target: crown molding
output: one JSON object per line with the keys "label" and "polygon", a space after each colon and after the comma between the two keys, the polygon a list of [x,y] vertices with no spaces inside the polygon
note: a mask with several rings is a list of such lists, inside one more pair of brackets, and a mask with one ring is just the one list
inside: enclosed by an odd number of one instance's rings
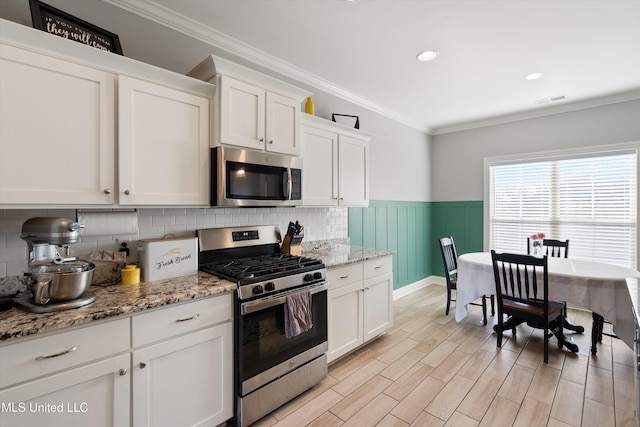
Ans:
{"label": "crown molding", "polygon": [[605,96],[578,101],[564,103],[560,105],[549,106],[538,108],[534,110],[501,115],[483,119],[463,122],[456,124],[449,125],[431,128],[431,135],[438,135],[496,125],[531,119],[558,114],[598,107],[640,99],[640,90],[634,90]]}
{"label": "crown molding", "polygon": [[441,126],[429,126],[378,104],[312,73],[311,73],[216,30],[168,9],[151,0],[102,0],[102,1],[157,23],[210,45],[244,60],[277,73],[360,106],[394,121],[430,135],[436,135],[507,123],[595,107],[633,100],[640,99],[640,90],[632,91],[580,101],[563,103],[558,105],[539,107],[533,110],[495,116],[476,120],[472,120]]}
{"label": "crown molding", "polygon": [[302,69],[227,35],[168,9],[150,0],[102,0],[102,1],[167,27],[260,66],[297,81],[368,109],[390,119],[425,133],[429,133],[433,130],[423,124],[382,106],[370,100],[318,76]]}

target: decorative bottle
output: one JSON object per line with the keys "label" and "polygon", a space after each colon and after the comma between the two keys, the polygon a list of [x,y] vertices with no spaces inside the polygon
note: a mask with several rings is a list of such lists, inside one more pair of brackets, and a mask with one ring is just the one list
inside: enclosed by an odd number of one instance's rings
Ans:
{"label": "decorative bottle", "polygon": [[314,115],[314,103],[312,97],[308,97],[305,104],[305,113],[312,115]]}

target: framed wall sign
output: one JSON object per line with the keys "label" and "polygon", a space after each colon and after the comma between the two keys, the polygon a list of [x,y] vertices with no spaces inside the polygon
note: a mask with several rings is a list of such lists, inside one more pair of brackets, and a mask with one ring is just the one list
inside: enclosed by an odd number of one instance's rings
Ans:
{"label": "framed wall sign", "polygon": [[353,126],[355,129],[359,129],[360,124],[359,123],[359,117],[355,115],[349,115],[332,113],[332,121]]}
{"label": "framed wall sign", "polygon": [[117,35],[96,26],[37,0],[29,0],[33,27],[42,31],[84,44],[93,47],[118,54],[123,55],[119,39]]}

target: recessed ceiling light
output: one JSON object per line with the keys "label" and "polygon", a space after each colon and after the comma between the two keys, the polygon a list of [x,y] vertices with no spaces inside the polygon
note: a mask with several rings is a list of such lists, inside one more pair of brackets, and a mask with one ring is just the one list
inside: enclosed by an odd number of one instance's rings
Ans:
{"label": "recessed ceiling light", "polygon": [[526,75],[524,78],[527,80],[534,80],[539,78],[543,76],[543,73],[533,73]]}
{"label": "recessed ceiling light", "polygon": [[424,62],[433,60],[434,59],[439,55],[439,52],[434,50],[428,50],[422,52],[417,55],[417,60]]}

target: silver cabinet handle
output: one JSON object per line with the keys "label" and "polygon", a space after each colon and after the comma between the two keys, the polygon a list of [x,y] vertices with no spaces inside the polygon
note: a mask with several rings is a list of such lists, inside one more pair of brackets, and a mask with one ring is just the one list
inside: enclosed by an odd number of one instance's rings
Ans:
{"label": "silver cabinet handle", "polygon": [[199,317],[199,314],[196,314],[192,316],[187,318],[177,319],[176,318],[176,322],[183,322],[193,320]]}
{"label": "silver cabinet handle", "polygon": [[261,142],[264,142],[264,138],[259,138],[260,143]]}
{"label": "silver cabinet handle", "polygon": [[126,195],[130,195],[130,189],[129,191],[128,189],[124,191],[125,196]]}
{"label": "silver cabinet handle", "polygon": [[383,267],[381,266],[375,266],[375,269],[379,269]]}
{"label": "silver cabinet handle", "polygon": [[273,144],[274,142],[275,141],[271,140],[267,142],[270,144]]}
{"label": "silver cabinet handle", "polygon": [[106,189],[104,189],[104,194],[111,194],[112,190],[108,188]]}
{"label": "silver cabinet handle", "polygon": [[345,279],[350,277],[350,275],[346,275],[344,276],[340,276],[340,279]]}
{"label": "silver cabinet handle", "polygon": [[76,350],[78,348],[75,346],[66,350],[55,354],[49,355],[42,355],[35,358],[35,360],[42,360],[49,359],[65,355],[70,353]]}
{"label": "silver cabinet handle", "polygon": [[146,367],[146,363],[144,362],[140,362],[139,364],[139,368],[144,369]]}
{"label": "silver cabinet handle", "polygon": [[123,368],[118,371],[120,372],[118,372],[120,376],[122,376],[126,375],[127,371],[127,369]]}

